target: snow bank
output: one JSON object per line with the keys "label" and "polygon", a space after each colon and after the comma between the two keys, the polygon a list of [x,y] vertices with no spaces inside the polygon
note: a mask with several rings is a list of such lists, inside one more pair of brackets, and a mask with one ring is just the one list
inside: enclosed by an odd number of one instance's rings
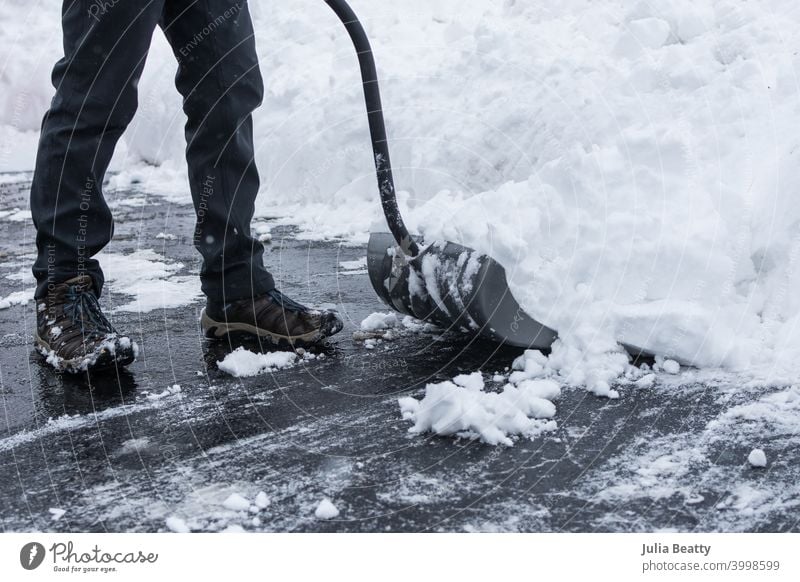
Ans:
{"label": "snow bank", "polygon": [[[379,65],[400,200],[410,225],[430,239],[446,237],[492,255],[506,267],[512,291],[528,313],[560,332],[548,366],[599,393],[611,392],[614,381],[631,372],[619,343],[642,347],[678,363],[745,373],[760,382],[796,382],[800,348],[799,249],[800,206],[795,203],[800,174],[796,100],[800,14],[790,0],[637,2],[570,0],[555,5],[511,0],[493,3],[453,0],[393,3],[352,0],[372,39]],[[273,224],[299,223],[302,237],[362,240],[379,213],[356,59],[340,24],[325,6],[312,0],[251,4],[267,94],[255,120],[257,161],[263,177],[258,215],[279,217]],[[11,0],[0,6],[0,18],[19,25],[2,27],[0,39],[7,51],[0,82],[0,170],[30,169],[34,154],[19,154],[34,135],[50,95],[48,71],[60,52],[57,2],[48,10]],[[140,87],[140,110],[115,157],[116,187],[136,178],[143,189],[186,202],[180,101],[172,85],[175,62],[158,32]]]}
{"label": "snow bank", "polygon": [[[680,363],[737,371],[763,381],[797,379],[794,363],[800,355],[797,298],[788,290],[797,287],[800,207],[792,203],[798,176],[796,157],[796,54],[782,43],[798,38],[798,14],[789,2],[766,0],[745,5],[724,0],[701,6],[689,2],[632,4],[569,2],[557,10],[515,2],[505,4],[507,31],[493,30],[492,39],[517,71],[525,71],[509,99],[530,133],[517,144],[532,158],[530,175],[520,179],[506,172],[504,182],[477,194],[458,189],[441,193],[412,213],[428,238],[445,238],[465,243],[498,259],[507,268],[511,289],[527,312],[560,332],[551,365],[578,376],[587,371],[585,382],[601,393],[629,369],[618,343],[641,347]],[[503,86],[499,74],[489,73],[488,86]],[[509,45],[519,48],[536,43],[530,50],[505,50]]]}
{"label": "snow bank", "polygon": [[247,350],[242,346],[230,353],[222,360],[217,362],[219,370],[236,377],[249,377],[275,370],[289,368],[295,365],[298,360],[297,354],[293,352],[283,352],[255,353]]}
{"label": "snow bank", "polygon": [[420,400],[409,397],[398,399],[403,418],[415,422],[409,432],[416,433],[432,432],[444,436],[454,435],[475,438],[492,445],[502,444],[512,446],[514,437],[521,435],[531,437],[556,428],[556,422],[551,420],[555,415],[556,408],[552,401],[561,394],[558,384],[550,380],[520,382],[516,385],[508,384],[499,392],[488,392],[484,390],[484,381],[480,371],[467,375],[459,375],[451,381],[428,384],[425,389],[425,396]]}

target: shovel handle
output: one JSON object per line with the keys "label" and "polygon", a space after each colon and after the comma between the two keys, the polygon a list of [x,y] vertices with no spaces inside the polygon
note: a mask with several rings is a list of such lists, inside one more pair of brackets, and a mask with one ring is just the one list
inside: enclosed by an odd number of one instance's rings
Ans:
{"label": "shovel handle", "polygon": [[371,46],[365,31],[354,12],[344,0],[325,0],[343,23],[355,47],[359,61],[377,177],[383,211],[390,230],[400,248],[406,255],[415,256],[419,253],[419,248],[408,232],[398,208],[393,178],[375,61]]}

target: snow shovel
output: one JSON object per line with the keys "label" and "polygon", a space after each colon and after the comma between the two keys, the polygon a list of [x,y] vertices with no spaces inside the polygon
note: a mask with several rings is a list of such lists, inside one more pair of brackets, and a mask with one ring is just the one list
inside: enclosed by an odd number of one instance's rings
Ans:
{"label": "snow shovel", "polygon": [[389,232],[371,233],[368,245],[368,272],[373,287],[382,301],[395,310],[443,328],[479,335],[508,345],[541,349],[549,348],[556,337],[556,332],[534,320],[524,312],[509,290],[504,268],[493,259],[474,250],[453,242],[435,241],[421,248],[407,230],[397,204],[374,56],[366,34],[356,15],[344,0],[325,0],[346,27],[357,53],[360,67],[381,202]]}

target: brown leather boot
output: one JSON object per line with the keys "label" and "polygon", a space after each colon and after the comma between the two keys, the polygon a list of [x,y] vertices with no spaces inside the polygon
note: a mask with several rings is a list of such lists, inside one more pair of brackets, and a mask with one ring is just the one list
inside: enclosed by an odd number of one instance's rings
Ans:
{"label": "brown leather boot", "polygon": [[209,300],[201,315],[201,326],[207,338],[218,339],[231,333],[238,332],[255,336],[265,339],[277,346],[302,347],[313,345],[339,332],[343,327],[343,323],[336,312],[324,310],[313,310],[290,299],[274,289],[263,296],[222,304]]}
{"label": "brown leather boot", "polygon": [[138,350],[136,345],[129,337],[120,336],[103,314],[94,291],[91,278],[85,274],[56,285],[49,291],[45,299],[36,301],[37,323],[35,342],[37,351],[43,355],[48,363],[60,371],[78,373],[128,365],[135,360]]}

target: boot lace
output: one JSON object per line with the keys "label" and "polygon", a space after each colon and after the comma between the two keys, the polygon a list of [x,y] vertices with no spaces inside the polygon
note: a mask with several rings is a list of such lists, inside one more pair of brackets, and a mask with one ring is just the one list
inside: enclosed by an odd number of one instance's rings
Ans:
{"label": "boot lace", "polygon": [[267,292],[267,294],[272,298],[272,300],[283,308],[290,311],[301,313],[306,313],[310,311],[309,308],[289,298],[276,289]]}
{"label": "boot lace", "polygon": [[77,325],[84,335],[104,335],[116,332],[114,328],[103,314],[96,296],[90,291],[84,287],[77,285],[68,287],[65,297],[64,313]]}

